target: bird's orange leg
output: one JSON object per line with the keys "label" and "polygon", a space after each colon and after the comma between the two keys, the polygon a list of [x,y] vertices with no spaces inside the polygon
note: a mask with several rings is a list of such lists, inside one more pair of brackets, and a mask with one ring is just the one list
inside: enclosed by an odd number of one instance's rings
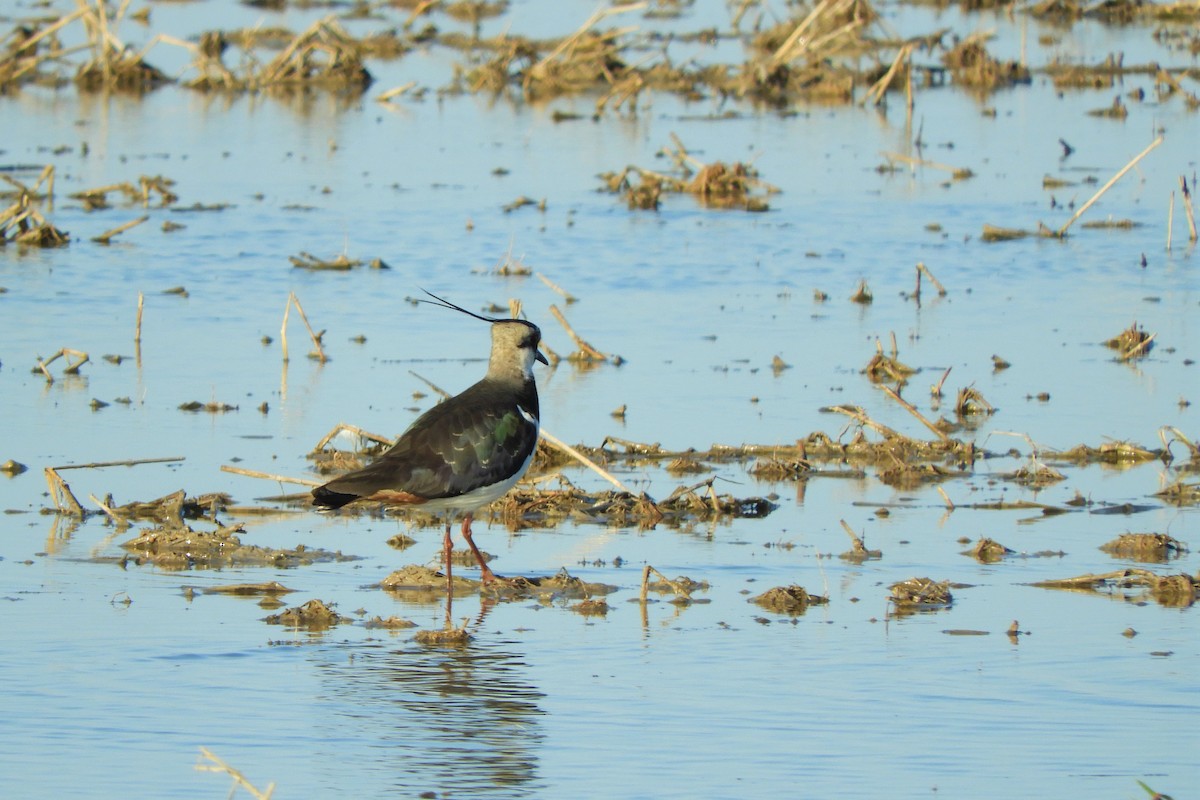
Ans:
{"label": "bird's orange leg", "polygon": [[483,556],[474,542],[472,536],[471,530],[472,514],[468,513],[464,516],[461,533],[464,539],[470,548],[476,559],[481,569],[481,579],[483,584],[487,585],[496,581],[497,577],[488,566]]}

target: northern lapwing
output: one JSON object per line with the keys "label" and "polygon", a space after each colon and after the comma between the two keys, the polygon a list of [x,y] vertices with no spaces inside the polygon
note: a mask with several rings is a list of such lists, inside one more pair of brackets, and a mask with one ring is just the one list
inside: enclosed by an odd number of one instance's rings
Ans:
{"label": "northern lapwing", "polygon": [[539,402],[532,368],[534,361],[549,363],[538,349],[541,335],[538,326],[523,320],[491,318],[475,314],[427,292],[436,301],[422,301],[459,311],[491,324],[492,349],[486,376],[465,391],[436,405],[416,419],[389,450],[369,465],[313,489],[314,506],[326,512],[359,500],[377,501],[396,506],[419,506],[422,510],[445,514],[444,557],[447,582],[451,586],[451,524],[456,514],[462,517],[461,534],[478,561],[484,585],[497,580],[472,539],[471,525],[475,511],[505,495],[527,470],[534,457],[539,433]]}

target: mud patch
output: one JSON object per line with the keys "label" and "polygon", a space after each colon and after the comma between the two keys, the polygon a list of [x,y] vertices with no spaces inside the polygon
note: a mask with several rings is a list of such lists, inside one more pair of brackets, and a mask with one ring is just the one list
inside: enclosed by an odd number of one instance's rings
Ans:
{"label": "mud patch", "polygon": [[318,599],[313,599],[300,606],[290,608],[280,613],[267,616],[263,620],[269,624],[279,625],[316,631],[325,630],[340,624],[352,623],[354,619],[337,614],[334,610],[335,604],[327,604]]}
{"label": "mud patch", "polygon": [[392,631],[402,630],[416,627],[416,623],[404,618],[398,617],[393,615],[386,618],[380,616],[376,616],[362,623],[366,629],[384,629]]}
{"label": "mud patch", "polygon": [[202,594],[220,594],[236,596],[276,596],[296,591],[275,581],[256,583],[234,584],[211,587],[184,587],[194,591],[198,590]]}
{"label": "mud patch", "polygon": [[[311,549],[302,544],[290,549],[276,549],[243,544],[237,534],[244,533],[243,525],[238,524],[213,531],[195,531],[190,528],[158,528],[141,533],[136,537],[121,544],[123,548],[136,554],[132,559],[133,563],[140,565],[147,563],[166,570],[213,569],[237,566],[272,566],[280,568],[291,568],[325,562],[353,561],[358,558],[320,549]],[[121,565],[125,565],[129,559],[123,559]]]}
{"label": "mud patch", "polygon": [[[427,566],[411,564],[394,571],[382,580],[379,585],[382,589],[399,597],[416,602],[437,602],[445,598],[447,590],[447,582],[445,574]],[[453,574],[451,583],[453,594],[472,594],[480,588],[480,582]]]}

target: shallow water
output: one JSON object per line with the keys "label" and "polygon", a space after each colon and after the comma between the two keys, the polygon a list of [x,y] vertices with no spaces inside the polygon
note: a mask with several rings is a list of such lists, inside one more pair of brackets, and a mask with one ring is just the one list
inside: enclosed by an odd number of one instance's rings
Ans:
{"label": "shallow water", "polygon": [[[644,97],[637,117],[554,123],[554,109],[591,113],[590,97],[533,108],[463,95],[379,106],[373,95],[411,79],[435,89],[449,78],[449,61],[430,52],[371,68],[380,79],[361,102],[212,98],[171,86],[136,99],[33,89],[0,98],[0,164],[57,168],[53,223],[73,234],[70,247],[49,251],[0,250],[0,456],[31,468],[0,483],[0,596],[4,602],[0,770],[31,796],[221,796],[228,779],[192,769],[204,746],[280,796],[765,796],[1138,796],[1137,779],[1178,798],[1198,782],[1196,610],[1035,588],[1028,583],[1138,565],[1097,549],[1125,531],[1167,532],[1193,549],[1157,572],[1197,572],[1196,509],[1169,507],[1150,495],[1181,475],[1168,465],[1062,467],[1067,479],[1037,493],[1000,477],[1028,462],[1031,449],[1122,439],[1157,448],[1162,425],[1196,438],[1197,387],[1197,262],[1177,205],[1173,250],[1164,251],[1169,194],[1196,169],[1199,118],[1175,100],[1134,104],[1124,123],[1085,116],[1115,92],[1056,92],[1045,77],[980,101],[951,87],[918,93],[916,116],[928,159],[973,169],[975,178],[953,182],[933,169],[880,173],[881,151],[913,153],[901,110],[809,107],[792,116],[658,95]],[[609,435],[678,449],[740,443],[789,444],[817,429],[848,440],[847,417],[819,412],[835,402],[862,405],[873,419],[919,438],[927,431],[860,374],[876,347],[896,335],[901,360],[921,369],[904,395],[928,417],[953,416],[952,400],[935,410],[925,390],[949,367],[948,394],[973,383],[998,410],[972,436],[996,457],[943,484],[955,511],[929,486],[900,491],[868,476],[760,483],[741,464],[717,467],[720,493],[774,496],[780,507],[766,518],[645,531],[571,524],[516,533],[480,523],[478,539],[502,574],[571,574],[617,586],[607,617],[581,617],[563,603],[454,601],[475,637],[466,648],[439,648],[353,623],[317,635],[266,625],[254,599],[185,593],[182,588],[277,580],[293,589],[288,606],[318,597],[352,616],[400,615],[437,630],[446,608],[396,599],[374,585],[401,564],[436,562],[441,536],[425,528],[404,554],[384,544],[405,522],[301,513],[244,517],[247,543],[337,549],[361,559],[296,568],[174,572],[117,563],[126,539],[96,514],[79,525],[50,514],[42,467],[124,459],[184,457],[173,463],[62,472],[79,499],[149,500],[176,490],[228,492],[242,503],[297,488],[222,472],[221,465],[308,477],[307,452],[339,420],[393,436],[434,400],[422,377],[453,392],[478,378],[488,342],[484,326],[408,301],[422,286],[472,309],[517,296],[558,353],[574,349],[547,309],[556,302],[584,339],[627,360],[621,367],[540,371],[543,425],[563,440],[596,446]],[[672,132],[701,160],[750,161],[780,192],[765,215],[714,211],[674,196],[657,213],[629,211],[595,176],[631,164],[663,170]],[[889,22],[909,35],[944,25],[999,28],[996,55],[1016,54],[1024,27],[1032,65],[1066,52],[1092,63],[1116,47],[1181,66],[1195,63],[1155,48],[1146,29],[1077,25],[1040,50],[1033,21],[886,6]],[[1143,227],[985,245],[982,225],[1056,227],[1103,183],[1161,130],[1166,140],[1083,219],[1131,218]],[[299,29],[320,14],[260,12],[227,2],[153,4],[150,29],[127,28],[129,39],[266,22]],[[125,206],[89,213],[69,193],[145,174],[172,177],[180,206],[229,203],[220,213]],[[888,585],[917,575],[963,583],[950,610],[889,619]],[[636,603],[643,564],[711,584],[691,607]],[[1079,493],[1097,503],[1150,506],[1136,515],[976,510],[968,505],[1025,499],[1060,506]],[[831,599],[794,620],[747,603],[747,597],[793,582]],[[1136,320],[1157,337],[1149,358],[1122,365],[1100,344]],[[298,252],[383,259],[391,270],[301,272],[286,261]],[[285,303],[294,290],[332,359],[318,365],[293,310],[285,366],[278,341]],[[514,8],[513,29],[544,37],[573,31],[592,9],[541,16]],[[90,352],[81,376],[46,380],[30,368],[62,346]],[[683,481],[653,467],[620,468],[620,480],[661,499]],[[506,253],[581,298],[569,306],[537,279],[494,275]],[[832,557],[848,548],[843,518],[884,556],[859,566]],[[987,535],[1021,554],[986,566],[960,553]],[[949,293],[910,300],[916,262],[927,264]],[[146,297],[140,358],[108,363],[102,354],[131,356],[138,291]],[[146,212],[152,220],[102,247],[89,238]],[[239,407],[222,415],[178,411],[180,403],[215,400]],[[354,21],[356,32],[403,21],[400,12],[383,10],[384,21]],[[546,209],[501,210],[519,195],[546,201]],[[865,308],[847,299],[864,278],[876,296]],[[600,489],[596,475],[569,468],[571,482]],[[723,23],[698,12],[675,29]],[[1044,191],[1044,174],[1081,183]],[[1153,91],[1149,75],[1120,86]],[[1064,162],[1059,136],[1078,149]],[[1029,636],[1004,636],[1013,619]],[[993,353],[1013,364],[994,373]]]}

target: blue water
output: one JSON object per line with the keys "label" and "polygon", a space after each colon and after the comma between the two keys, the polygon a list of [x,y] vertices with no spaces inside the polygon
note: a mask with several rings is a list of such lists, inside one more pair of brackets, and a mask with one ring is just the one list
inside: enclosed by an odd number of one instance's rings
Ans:
{"label": "blue water", "polygon": [[[963,182],[933,168],[880,172],[887,151],[915,155],[901,109],[803,107],[794,115],[646,93],[635,116],[590,120],[590,96],[533,107],[469,96],[441,96],[454,56],[431,48],[371,67],[380,79],[362,100],[209,97],[170,86],[136,99],[32,88],[0,98],[0,166],[54,164],[56,200],[46,215],[73,238],[62,250],[0,249],[0,455],[30,469],[0,482],[0,583],[7,645],[0,649],[0,772],[30,797],[221,796],[229,779],[193,769],[204,746],[279,796],[639,797],[1140,795],[1137,780],[1180,798],[1197,781],[1196,611],[1029,587],[1035,581],[1136,566],[1097,549],[1123,532],[1168,532],[1192,551],[1156,572],[1197,572],[1196,509],[1167,507],[1150,495],[1184,475],[1173,465],[1061,467],[1067,479],[1036,493],[1002,479],[1038,449],[1125,440],[1158,448],[1160,427],[1174,426],[1195,441],[1197,388],[1196,262],[1178,202],[1178,176],[1195,173],[1200,124],[1178,99],[1134,104],[1124,123],[1090,117],[1115,91],[1057,93],[1044,76],[981,101],[951,87],[918,92],[914,118],[928,159],[976,172]],[[174,463],[62,471],[82,505],[225,490],[243,504],[300,487],[221,472],[222,465],[310,478],[306,453],[338,421],[394,436],[435,399],[422,377],[452,392],[478,379],[488,343],[485,326],[407,300],[424,287],[472,309],[517,297],[559,354],[575,347],[547,310],[555,302],[583,338],[626,363],[583,372],[566,364],[538,373],[544,427],[565,441],[598,446],[608,435],[681,449],[745,443],[788,445],[816,430],[849,440],[848,418],[819,409],[844,402],[915,438],[927,430],[859,374],[881,341],[919,371],[904,393],[928,418],[953,417],[953,393],[972,384],[998,409],[972,436],[996,457],[942,484],[956,511],[929,486],[900,491],[868,476],[762,484],[741,463],[717,467],[718,492],[772,496],[781,507],[765,519],[642,530],[571,524],[514,533],[480,522],[478,539],[501,574],[571,573],[618,586],[607,617],[581,617],[553,598],[492,605],[459,597],[450,614],[475,634],[467,648],[434,648],[356,623],[315,635],[266,625],[254,599],[185,594],[182,587],[277,580],[295,589],[288,606],[319,597],[356,619],[395,614],[436,630],[447,610],[388,596],[374,584],[403,563],[435,563],[441,536],[400,521],[290,513],[240,516],[248,544],[338,549],[362,559],[299,568],[174,572],[114,563],[138,529],[117,533],[97,514],[79,525],[50,514],[43,467],[172,456]],[[765,214],[714,211],[671,196],[658,212],[631,212],[596,176],[632,165],[665,171],[672,132],[701,160],[747,161],[780,190]],[[910,36],[950,23],[961,33],[998,27],[997,54],[1016,58],[1023,34],[1034,67],[1065,53],[1091,63],[1116,47],[1185,67],[1190,57],[1158,49],[1146,28],[1081,24],[1039,47],[1035,22],[886,5],[887,22]],[[123,26],[128,41],[264,22],[302,29],[321,11],[263,12],[226,1],[152,5],[150,27]],[[1162,129],[1166,139],[1083,218],[1131,218],[1142,227],[985,245],[982,226],[1057,227]],[[89,213],[69,194],[146,174],[175,180],[176,208],[124,204]],[[963,583],[950,610],[888,620],[888,585],[917,575]],[[484,27],[553,37],[575,30],[591,7],[528,2]],[[694,606],[634,603],[645,564],[712,584]],[[1078,493],[1096,502],[1151,505],[1136,516],[971,510],[970,505],[1008,499],[1063,504]],[[794,621],[748,604],[747,597],[794,582],[831,600]],[[1157,336],[1149,358],[1121,365],[1101,343],[1136,321]],[[298,253],[384,260],[391,269],[306,273],[287,262]],[[652,466],[613,467],[622,481],[662,499],[682,481]],[[279,330],[291,291],[323,338],[329,362],[318,364],[293,308],[284,363]],[[31,368],[63,346],[91,354],[80,375],[46,380]],[[614,20],[675,31],[728,23],[721,9],[704,7],[677,21]],[[984,566],[960,553],[987,535],[1026,555]],[[849,548],[843,518],[885,556],[858,566],[831,557]],[[537,279],[494,275],[506,255],[578,296],[571,306]],[[383,107],[373,97],[411,79],[431,92]],[[382,7],[379,19],[347,22],[356,33],[402,24],[408,12]],[[949,290],[909,299],[921,261]],[[103,246],[89,239],[143,213],[152,219]],[[181,412],[180,403],[213,400],[238,407],[225,415]],[[927,390],[950,368],[945,402],[935,409]],[[177,73],[188,60],[159,43],[160,62]],[[876,297],[866,308],[847,300],[864,278]],[[383,543],[403,530],[419,542],[402,554]],[[133,339],[138,292],[146,298],[140,352]],[[569,467],[571,482],[601,489],[597,475]],[[1176,192],[1173,248],[1165,251],[1170,193]],[[1119,90],[1153,89],[1150,76],[1133,76]],[[585,120],[555,124],[553,110],[577,110]],[[522,194],[546,205],[503,211]],[[1079,183],[1045,191],[1045,174]],[[224,211],[180,211],[194,204],[229,204]],[[1015,618],[1030,636],[1002,635]],[[1059,137],[1077,148],[1064,162]],[[994,373],[994,353],[1013,365]]]}

